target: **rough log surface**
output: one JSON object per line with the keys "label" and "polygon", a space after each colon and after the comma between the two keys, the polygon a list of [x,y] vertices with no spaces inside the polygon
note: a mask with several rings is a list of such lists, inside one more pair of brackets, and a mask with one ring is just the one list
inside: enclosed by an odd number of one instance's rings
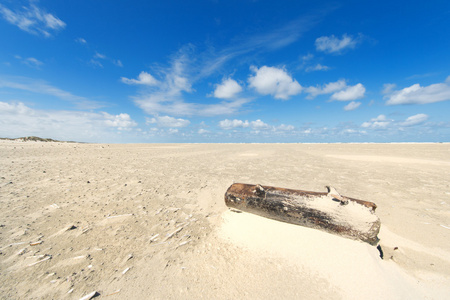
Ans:
{"label": "rough log surface", "polygon": [[229,187],[225,195],[226,206],[281,221],[326,231],[331,233],[366,242],[372,245],[376,245],[378,241],[378,235],[380,228],[380,219],[375,215],[376,203],[360,200],[339,195],[333,188],[327,186],[329,193],[314,192],[265,186],[236,183]]}

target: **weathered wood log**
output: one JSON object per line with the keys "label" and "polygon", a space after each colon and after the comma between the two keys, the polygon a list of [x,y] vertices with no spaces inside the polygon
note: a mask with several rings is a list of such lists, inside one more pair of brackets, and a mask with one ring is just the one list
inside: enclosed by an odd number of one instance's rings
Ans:
{"label": "weathered wood log", "polygon": [[375,212],[376,207],[375,203],[342,196],[332,187],[327,186],[328,192],[314,192],[281,188],[266,186],[235,183],[229,187],[225,195],[226,206],[276,220],[322,230],[349,238],[363,241],[373,245],[377,245],[380,226],[380,221]]}

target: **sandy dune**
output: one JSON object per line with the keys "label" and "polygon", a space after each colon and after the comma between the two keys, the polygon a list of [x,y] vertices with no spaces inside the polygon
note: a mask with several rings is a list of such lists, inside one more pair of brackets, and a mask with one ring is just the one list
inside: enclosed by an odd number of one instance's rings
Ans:
{"label": "sandy dune", "polygon": [[[117,299],[434,299],[446,299],[450,293],[450,144],[224,144],[116,145],[1,141],[0,146],[0,293],[1,299],[78,299],[95,291],[98,298]],[[373,246],[316,230],[279,222],[244,213],[230,212],[225,205],[223,197],[226,190],[233,182],[251,183],[314,191],[325,191],[324,185],[333,185],[342,195],[374,202],[378,205],[377,214],[381,220],[380,244],[384,254],[384,261],[379,256],[379,251]]]}

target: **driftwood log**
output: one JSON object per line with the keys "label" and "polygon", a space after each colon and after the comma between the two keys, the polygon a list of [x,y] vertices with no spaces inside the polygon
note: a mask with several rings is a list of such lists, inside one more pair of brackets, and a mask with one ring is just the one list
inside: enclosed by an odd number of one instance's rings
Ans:
{"label": "driftwood log", "polygon": [[375,203],[342,196],[332,187],[327,186],[328,192],[314,192],[281,188],[266,186],[235,183],[229,187],[225,195],[226,206],[233,208],[277,220],[285,222],[322,230],[349,238],[363,241],[373,245],[377,245],[380,226],[380,221],[375,212],[376,207]]}

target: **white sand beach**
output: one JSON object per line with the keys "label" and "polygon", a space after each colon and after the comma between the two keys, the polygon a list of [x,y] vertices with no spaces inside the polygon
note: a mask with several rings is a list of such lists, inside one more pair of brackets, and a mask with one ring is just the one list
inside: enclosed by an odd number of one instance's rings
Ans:
{"label": "white sand beach", "polygon": [[[95,292],[96,299],[443,299],[450,296],[450,144],[96,144],[0,141],[0,299],[78,299]],[[374,246],[321,231],[276,221],[250,214],[230,211],[224,203],[224,192],[235,182],[325,192],[325,185],[333,185],[342,195],[377,203],[376,213],[381,221],[380,244],[385,259]]]}

